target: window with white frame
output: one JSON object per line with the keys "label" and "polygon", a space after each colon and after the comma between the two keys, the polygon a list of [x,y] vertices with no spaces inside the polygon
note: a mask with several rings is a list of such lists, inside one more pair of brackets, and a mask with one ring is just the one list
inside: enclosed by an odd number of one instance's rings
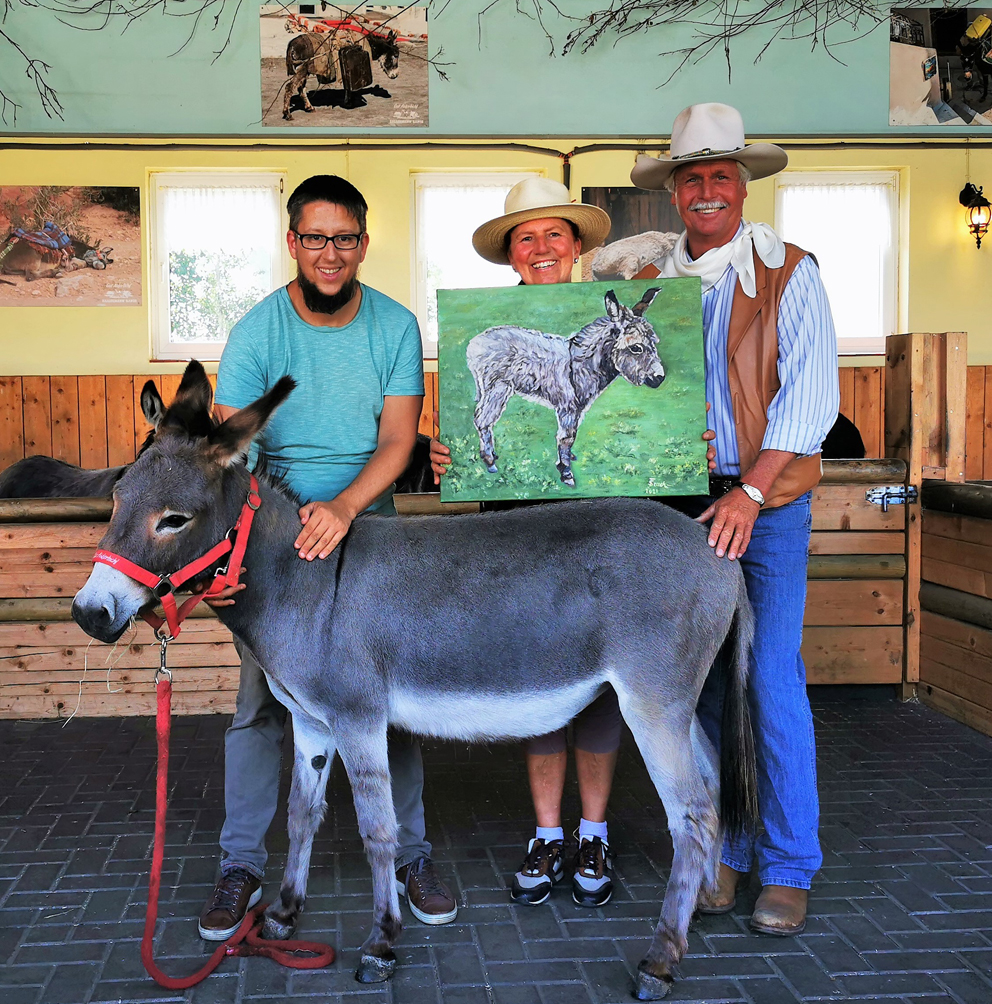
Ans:
{"label": "window with white frame", "polygon": [[255,304],[286,281],[282,208],[282,176],[275,174],[220,172],[151,174],[153,214],[152,225],[151,305],[153,358],[160,359],[219,359],[231,327]]}
{"label": "window with white frame", "polygon": [[830,303],[841,354],[883,353],[885,336],[896,331],[898,320],[899,189],[897,172],[821,172],[787,171],[776,178],[776,229],[783,239],[815,254]]}
{"label": "window with white frame", "polygon": [[471,243],[472,234],[481,224],[503,214],[505,196],[514,184],[537,173],[418,173],[413,175],[415,214],[414,241],[414,301],[423,336],[425,358],[437,356],[437,328],[436,293],[438,289],[508,286],[517,284],[520,278],[509,267],[492,264],[475,253]]}

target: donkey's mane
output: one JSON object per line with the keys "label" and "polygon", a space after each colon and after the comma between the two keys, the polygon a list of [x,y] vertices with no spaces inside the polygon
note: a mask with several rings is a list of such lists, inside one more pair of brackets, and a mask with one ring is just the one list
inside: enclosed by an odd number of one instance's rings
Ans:
{"label": "donkey's mane", "polygon": [[252,471],[260,481],[264,481],[269,486],[284,496],[298,507],[302,505],[303,501],[298,493],[289,483],[287,479],[289,466],[288,459],[277,453],[268,453],[263,450],[259,449],[255,465]]}
{"label": "donkey's mane", "polygon": [[605,316],[591,322],[577,332],[568,339],[570,352],[573,358],[582,360],[591,359],[602,353],[604,349],[611,349],[614,340],[603,336],[603,329],[608,327],[609,321]]}

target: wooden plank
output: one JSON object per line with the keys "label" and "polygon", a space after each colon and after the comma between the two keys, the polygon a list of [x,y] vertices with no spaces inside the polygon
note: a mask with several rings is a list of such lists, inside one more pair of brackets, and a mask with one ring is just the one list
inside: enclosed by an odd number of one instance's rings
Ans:
{"label": "wooden plank", "polygon": [[[0,598],[0,622],[7,623],[16,622],[21,624],[37,620],[49,623],[71,621],[71,598],[43,597],[39,598]],[[194,607],[189,615],[191,619],[209,619],[217,616],[207,604],[201,603]]]}
{"label": "wooden plank", "polygon": [[931,612],[992,631],[992,599],[978,596],[931,582],[922,581],[920,589],[920,603],[922,612]]}
{"label": "wooden plank", "polygon": [[0,572],[15,572],[22,569],[42,569],[50,567],[54,570],[59,566],[91,563],[93,548],[40,549],[36,548],[15,549],[0,549]]}
{"label": "wooden plank", "polygon": [[992,710],[992,680],[977,678],[964,672],[959,668],[952,667],[933,661],[924,649],[921,659],[921,689],[927,685],[938,688],[947,693],[961,697],[978,706]]}
{"label": "wooden plank", "polygon": [[108,466],[117,466],[129,463],[135,458],[133,403],[133,381],[131,375],[107,375],[106,383]]}
{"label": "wooden plank", "polygon": [[174,399],[177,391],[182,379],[182,374],[162,374],[151,378],[156,381],[161,396],[166,407],[170,405]]}
{"label": "wooden plank", "polygon": [[983,411],[983,472],[990,472],[989,477],[992,478],[992,366],[984,366],[984,373],[985,377]]}
{"label": "wooden plank", "polygon": [[885,627],[809,627],[804,629],[802,655],[806,668],[808,682],[841,684],[846,683],[898,683],[902,678],[903,646],[901,626]]}
{"label": "wooden plank", "polygon": [[[156,711],[155,694],[109,694],[103,682],[95,690],[88,688],[82,696],[63,698],[56,695],[42,695],[30,697],[5,697],[0,689],[0,719],[66,719],[73,715],[80,717],[101,717],[154,716]],[[173,692],[172,710],[174,715],[232,714],[235,705],[236,689],[220,692],[185,692],[176,688]]]}
{"label": "wooden plank", "polygon": [[80,453],[78,422],[78,385],[76,376],[52,376],[51,381],[52,438],[52,456],[72,464],[79,465]]}
{"label": "wooden plank", "polygon": [[92,569],[92,564],[81,564],[59,566],[57,574],[54,568],[51,572],[24,569],[13,572],[0,572],[0,597],[51,597],[72,596],[84,585]]}
{"label": "wooden plank", "polygon": [[[44,671],[49,672],[70,669],[82,673],[84,666],[96,668],[104,663],[114,647],[96,643],[92,645],[56,646],[31,650],[0,648],[0,664],[4,672]],[[233,643],[194,643],[169,648],[169,665],[171,669],[203,667],[240,666],[240,659]],[[121,669],[156,669],[159,665],[159,648],[157,644],[143,645],[127,643],[125,634],[111,660],[114,667]]]}
{"label": "wooden plank", "polygon": [[100,469],[108,466],[107,403],[106,378],[100,375],[78,377],[78,406],[79,420],[80,466],[89,469]]}
{"label": "wooden plank", "polygon": [[[30,622],[0,622],[0,646],[12,649],[23,647],[75,646],[88,644],[89,638],[81,628],[72,621],[61,622],[34,621]],[[232,633],[215,618],[190,619],[184,622],[179,636],[170,643],[170,648],[175,645],[211,643],[231,643]],[[136,622],[135,641],[140,644],[157,644],[151,627],[143,622]],[[131,638],[131,631],[126,636]]]}
{"label": "wooden plank", "polygon": [[925,645],[928,638],[936,639],[944,643],[958,647],[966,654],[973,654],[992,660],[992,630],[986,629],[923,609],[921,616],[921,644]]}
{"label": "wooden plank", "polygon": [[66,547],[81,547],[95,548],[106,531],[106,524],[98,523],[80,523],[78,524],[24,524],[0,525],[0,551],[13,548],[36,548],[48,550]]}
{"label": "wooden plank", "polygon": [[25,456],[39,455],[52,456],[52,424],[50,378],[45,376],[27,376],[22,378],[23,428],[24,450]]}
{"label": "wooden plank", "polygon": [[970,365],[967,369],[966,398],[966,430],[965,434],[966,456],[965,471],[968,480],[983,480],[984,462],[984,394],[985,374],[984,367]]}
{"label": "wooden plank", "polygon": [[[992,687],[992,659],[964,649],[934,636],[921,636],[921,658],[932,664],[939,665],[953,670],[976,682],[983,682]],[[937,684],[952,692],[966,694],[969,686],[966,678],[959,687],[947,687],[941,683]],[[932,672],[928,678],[934,680]]]}
{"label": "wooden plank", "polygon": [[992,574],[931,558],[924,558],[922,562],[922,579],[982,597],[992,597]]}
{"label": "wooden plank", "polygon": [[146,381],[152,377],[148,375],[136,374],[132,376],[132,388],[133,400],[132,405],[133,429],[133,447],[135,456],[145,441],[150,428],[141,410],[140,399],[142,389]]}
{"label": "wooden plank", "polygon": [[898,580],[810,580],[807,584],[807,596],[803,624],[811,626],[837,626],[850,625],[859,626],[898,625],[902,624],[903,594],[902,582]]}
{"label": "wooden plank", "polygon": [[858,368],[841,366],[838,371],[840,396],[839,412],[853,421],[855,402],[855,379]]}
{"label": "wooden plank", "polygon": [[944,335],[946,356],[945,449],[944,463],[946,481],[964,481],[966,476],[965,458],[966,452],[967,390],[967,334],[959,332],[949,332]]}
{"label": "wooden plank", "polygon": [[906,572],[905,555],[863,554],[836,554],[832,555],[811,555],[808,560],[807,571],[807,579],[834,579],[843,580],[866,579],[902,579]]}
{"label": "wooden plank", "polygon": [[881,376],[879,367],[858,367],[855,388],[855,404],[853,421],[861,433],[864,441],[867,457],[879,457],[883,455],[881,448],[882,436],[881,426],[882,416]]}
{"label": "wooden plank", "polygon": [[964,698],[951,694],[932,684],[919,686],[919,698],[926,705],[956,720],[988,735],[992,735],[992,712]]}
{"label": "wooden plank", "polygon": [[439,494],[414,494],[398,494],[394,496],[394,502],[398,515],[430,515],[476,513],[481,509],[478,502],[463,502],[441,503]]}
{"label": "wooden plank", "polygon": [[897,334],[886,337],[886,366],[884,422],[884,455],[909,461],[910,427],[910,397],[911,391],[910,368],[912,363],[911,336],[907,334]]}
{"label": "wooden plank", "polygon": [[905,527],[906,507],[902,505],[890,505],[886,513],[881,507],[870,503],[866,499],[866,487],[862,485],[828,485],[822,484],[813,489],[812,504],[812,530],[901,530]]}
{"label": "wooden plank", "polygon": [[873,458],[857,460],[822,460],[822,471],[821,484],[865,484],[870,485],[905,484],[907,469],[905,461],[888,458]]}
{"label": "wooden plank", "polygon": [[20,377],[0,377],[0,470],[4,469],[24,457],[22,391],[22,381]]}
{"label": "wooden plank", "polygon": [[843,554],[904,554],[904,536],[901,532],[846,531],[816,531],[811,534],[809,553],[820,555]]}
{"label": "wooden plank", "polygon": [[923,510],[923,534],[992,547],[992,521],[976,517],[943,512],[935,510]]}
{"label": "wooden plank", "polygon": [[438,398],[437,394],[438,382],[438,373],[429,371],[425,376],[425,393],[418,431],[422,434],[430,437],[435,435],[435,429],[433,417],[433,413],[438,407]]}
{"label": "wooden plank", "polygon": [[112,510],[112,500],[108,498],[91,498],[82,497],[58,499],[0,499],[0,524],[47,522],[105,522],[109,520]]}
{"label": "wooden plank", "polygon": [[987,572],[992,572],[992,547],[968,541],[953,540],[948,538],[924,534],[922,538],[922,558],[934,558],[941,561]]}

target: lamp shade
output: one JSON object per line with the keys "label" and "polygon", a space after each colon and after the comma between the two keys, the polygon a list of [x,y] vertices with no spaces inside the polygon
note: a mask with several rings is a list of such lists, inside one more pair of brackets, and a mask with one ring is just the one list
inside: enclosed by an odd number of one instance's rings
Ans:
{"label": "lamp shade", "polygon": [[959,196],[959,200],[966,209],[966,217],[968,228],[976,240],[976,246],[980,249],[982,239],[988,230],[992,217],[992,204],[984,197],[982,187],[976,188],[973,184],[967,183]]}

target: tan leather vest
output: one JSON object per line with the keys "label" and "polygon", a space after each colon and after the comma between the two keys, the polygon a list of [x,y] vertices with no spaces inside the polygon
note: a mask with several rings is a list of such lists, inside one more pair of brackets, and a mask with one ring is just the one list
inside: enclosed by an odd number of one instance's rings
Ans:
{"label": "tan leather vest", "polygon": [[[755,255],[756,297],[748,298],[737,281],[735,288],[727,341],[728,379],[735,421],[741,471],[747,471],[757,458],[768,423],[767,412],[780,386],[777,368],[778,356],[777,323],[780,301],[787,283],[797,265],[808,252],[787,243],[785,262],[781,268],[770,269]],[[821,459],[818,454],[793,458],[779,476],[766,496],[765,507],[777,507],[792,501],[818,484],[822,474]],[[653,278],[659,274],[653,264],[645,267],[635,278]]]}

